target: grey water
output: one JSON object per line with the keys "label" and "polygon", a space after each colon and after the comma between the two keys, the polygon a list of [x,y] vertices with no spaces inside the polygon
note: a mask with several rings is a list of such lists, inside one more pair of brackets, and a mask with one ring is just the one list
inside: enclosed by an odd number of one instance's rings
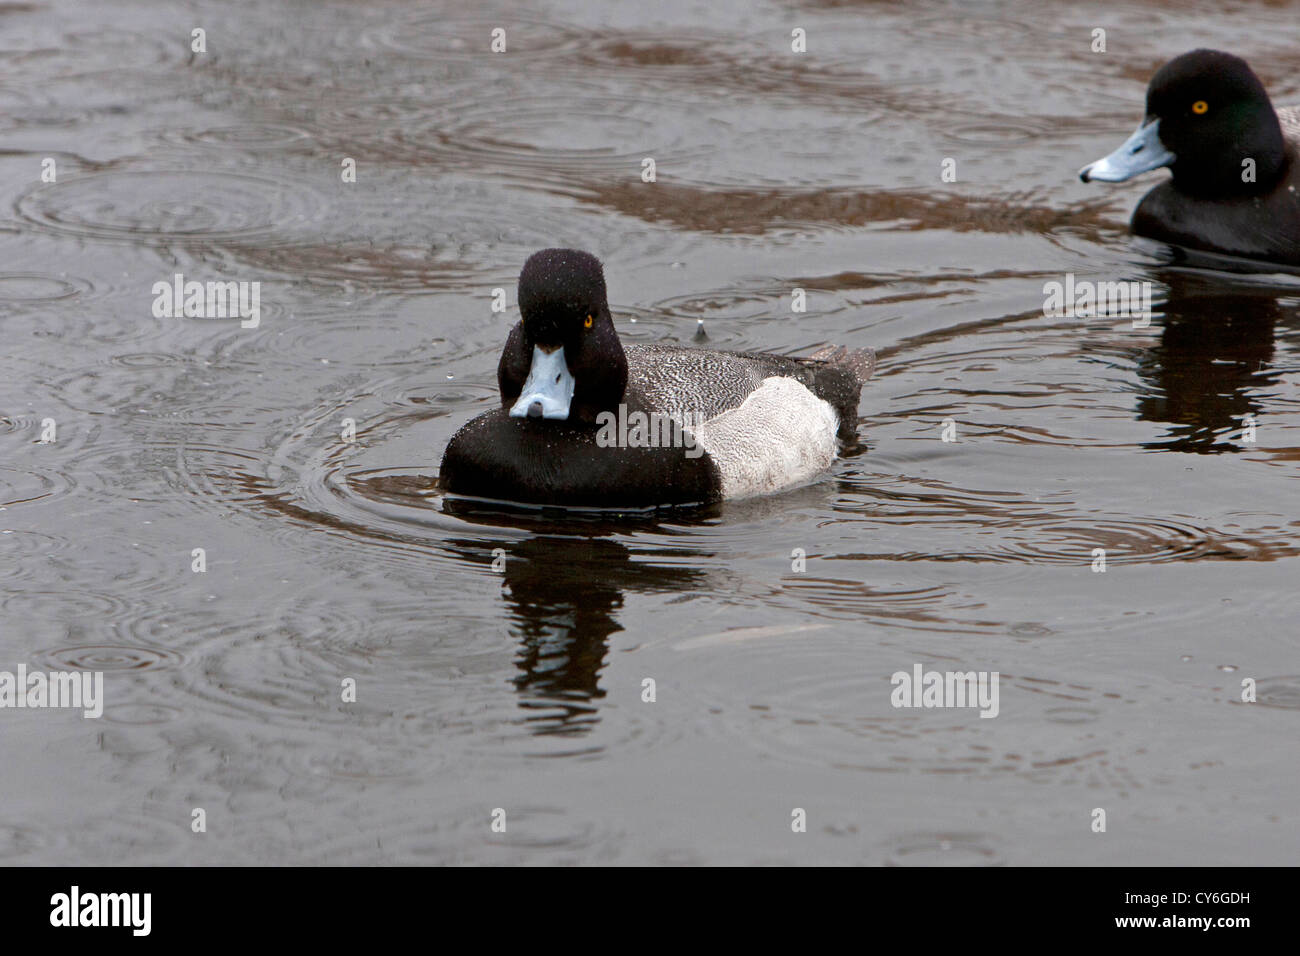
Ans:
{"label": "grey water", "polygon": [[[1146,80],[1165,59],[1201,45],[1245,56],[1281,106],[1300,102],[1295,3],[835,2],[660,0],[654,4],[262,1],[0,3],[0,667],[104,673],[104,716],[57,710],[0,710],[0,864],[1294,864],[1300,839],[1300,510],[1300,280],[1188,268],[1127,235],[1128,213],[1161,173],[1113,187],[1080,184],[1077,169],[1115,147],[1140,119]],[[825,343],[877,349],[880,368],[861,396],[859,438],[821,480],[781,495],[699,511],[618,518],[484,507],[442,497],[435,484],[441,451],[458,426],[497,403],[495,365],[512,322],[515,276],[529,252],[558,244],[602,257],[617,326],[624,341],[690,343],[701,320],[711,347],[807,354]],[[892,707],[891,674],[925,669],[999,672],[1000,712]],[[1150,282],[1152,322],[1044,315],[1044,284],[1075,280]],[[154,286],[184,280],[260,283],[257,323],[156,314]]]}

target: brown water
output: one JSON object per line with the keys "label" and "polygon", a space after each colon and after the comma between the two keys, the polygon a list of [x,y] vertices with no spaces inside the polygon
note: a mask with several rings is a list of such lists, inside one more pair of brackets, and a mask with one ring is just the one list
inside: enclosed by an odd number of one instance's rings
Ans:
{"label": "brown water", "polygon": [[[103,670],[106,712],[0,711],[0,863],[1294,863],[1300,836],[1300,666],[1295,622],[1300,611],[1300,281],[1198,273],[1127,237],[1127,214],[1158,174],[1117,188],[1078,183],[1076,169],[1116,146],[1138,121],[1147,77],[1167,57],[1206,44],[1246,56],[1281,104],[1300,102],[1295,3],[803,3],[665,0],[651,4],[379,2],[0,3],[0,251],[0,668]],[[878,348],[881,368],[862,396],[861,439],[821,482],[767,499],[625,523],[459,507],[430,488],[449,435],[496,402],[495,363],[514,315],[489,311],[531,250],[576,245],[603,257],[619,332],[629,342],[689,341],[701,319],[713,347],[805,354],[824,342]],[[892,708],[889,676],[913,667],[1001,672],[1000,714]],[[1156,315],[1148,330],[1121,318],[1044,318],[1043,283],[1076,279],[1151,281]],[[152,284],[184,277],[262,282],[260,327],[230,319],[154,318]],[[1244,676],[1258,680],[1258,703],[1238,703]],[[792,288],[808,289],[808,313],[790,313]],[[1090,832],[1092,808],[1108,810],[1108,833]],[[792,808],[808,810],[808,833],[791,833]],[[790,52],[792,28],[807,30],[808,53]],[[205,28],[208,53],[190,53],[192,28]],[[488,52],[495,26],[506,28],[507,53]],[[1089,51],[1096,26],[1107,28],[1107,54]],[[957,183],[940,182],[942,158],[957,160]],[[194,807],[206,809],[208,833],[190,832]],[[658,182],[640,182],[645,156],[657,160]],[[490,831],[493,808],[507,811],[507,833]]]}

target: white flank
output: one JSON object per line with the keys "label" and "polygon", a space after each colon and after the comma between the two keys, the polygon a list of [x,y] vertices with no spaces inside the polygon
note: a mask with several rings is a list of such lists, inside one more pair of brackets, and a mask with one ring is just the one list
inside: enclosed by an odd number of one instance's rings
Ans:
{"label": "white flank", "polygon": [[720,469],[724,499],[744,498],[769,493],[808,481],[827,468],[835,458],[838,417],[831,405],[791,378],[769,377],[737,407],[708,420],[696,431],[696,439]]}

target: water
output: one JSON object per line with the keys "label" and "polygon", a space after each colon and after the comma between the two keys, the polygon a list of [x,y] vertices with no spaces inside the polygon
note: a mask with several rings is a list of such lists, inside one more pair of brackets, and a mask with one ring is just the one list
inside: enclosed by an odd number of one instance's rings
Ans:
{"label": "water", "polygon": [[[294,2],[166,4],[113,2],[0,5],[3,220],[0,224],[0,666],[103,671],[105,716],[6,709],[0,752],[0,862],[13,863],[1293,863],[1300,834],[1297,465],[1300,460],[1300,281],[1187,270],[1126,234],[1127,214],[1155,177],[1112,188],[1079,184],[1076,169],[1113,148],[1138,121],[1147,77],[1166,58],[1207,43],[1247,57],[1281,105],[1300,102],[1292,5],[1125,3],[1098,13],[1069,4],[696,2],[491,4]],[[510,322],[489,304],[537,247],[575,245],[602,256],[624,341],[689,342],[702,318],[712,347],[806,354],[825,342],[877,348],[881,367],[862,395],[860,440],[821,482],[769,499],[619,521],[464,506],[433,490],[441,450],[457,426],[496,403],[495,366]],[[1001,672],[1000,714],[892,708],[890,675],[913,667]],[[153,316],[153,283],[186,279],[261,281],[261,322]],[[1152,282],[1154,321],[1043,317],[1044,282],[1078,280]],[[1258,703],[1239,703],[1244,677],[1258,680]],[[789,52],[792,28],[807,30],[808,53]],[[487,52],[495,26],[506,28],[507,53]],[[808,290],[807,314],[790,313],[793,288]],[[1108,53],[1089,50],[1095,26],[1107,28]],[[807,834],[791,834],[794,807],[808,811]],[[942,159],[956,159],[957,183],[939,182]],[[1108,811],[1108,833],[1090,832],[1095,807]],[[656,159],[658,182],[640,181],[643,158]],[[190,52],[193,28],[204,28],[208,53]]]}

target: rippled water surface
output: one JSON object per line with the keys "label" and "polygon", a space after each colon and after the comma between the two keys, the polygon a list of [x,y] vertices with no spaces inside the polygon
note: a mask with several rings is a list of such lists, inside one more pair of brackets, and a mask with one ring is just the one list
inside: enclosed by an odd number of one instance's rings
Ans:
{"label": "rippled water surface", "polygon": [[[1300,103],[1295,4],[846,2],[464,3],[369,2],[161,3],[0,3],[0,329],[0,668],[102,670],[108,702],[98,722],[66,711],[0,711],[0,863],[1294,863],[1300,838],[1300,660],[1295,623],[1300,612],[1300,279],[1196,271],[1127,236],[1127,214],[1157,176],[1117,187],[1079,184],[1076,169],[1115,147],[1139,119],[1147,77],[1167,57],[1206,44],[1246,56],[1280,104]],[[624,341],[689,342],[701,320],[713,347],[806,354],[826,342],[877,348],[881,364],[860,403],[861,438],[820,482],[768,499],[621,521],[475,507],[442,498],[433,486],[442,449],[457,426],[496,403],[495,365],[514,313],[514,279],[529,252],[552,244],[589,248],[605,261],[612,308]],[[1000,714],[892,708],[889,677],[913,667],[1001,672]],[[261,282],[261,321],[154,317],[152,285],[174,276]],[[1044,318],[1043,284],[1065,278],[1152,282],[1154,320]],[[791,833],[793,807],[808,810],[808,833]],[[1258,681],[1258,702],[1239,703],[1244,677]],[[507,289],[508,315],[491,312],[493,288]],[[808,290],[808,312],[791,314],[793,288]],[[1108,811],[1107,834],[1090,832],[1094,807]],[[790,52],[793,28],[807,30],[808,53]],[[194,807],[206,809],[208,833],[190,833]],[[939,181],[943,158],[956,159],[957,183]],[[641,182],[642,158],[656,159],[658,182]],[[506,29],[506,53],[489,52],[493,28]],[[206,30],[207,53],[190,51],[193,28]]]}

